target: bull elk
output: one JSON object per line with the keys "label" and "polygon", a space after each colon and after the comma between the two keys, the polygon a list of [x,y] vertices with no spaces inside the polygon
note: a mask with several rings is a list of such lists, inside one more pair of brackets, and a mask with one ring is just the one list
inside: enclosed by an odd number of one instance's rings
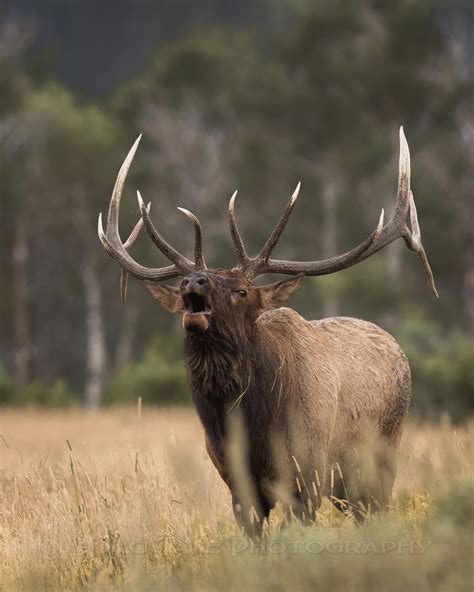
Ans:
{"label": "bull elk", "polygon": [[[150,219],[149,210],[137,191],[141,217],[128,240],[123,244],[119,234],[119,210],[123,186],[141,137],[135,142],[120,169],[110,202],[105,233],[100,215],[97,230],[105,251],[122,266],[122,301],[125,297],[128,273],[143,281],[157,302],[168,311],[181,314],[185,333],[185,356],[192,398],[203,426],[208,454],[231,493],[234,513],[239,524],[253,534],[278,500],[291,515],[307,521],[319,507],[322,496],[328,496],[341,511],[351,507],[359,518],[369,509],[387,506],[396,473],[398,448],[411,397],[411,379],[408,361],[393,337],[372,323],[343,316],[308,322],[293,310],[284,306],[306,276],[318,276],[337,272],[361,262],[401,236],[409,249],[418,253],[431,291],[438,296],[422,242],[414,199],[410,187],[410,155],[404,133],[401,127],[398,187],[394,215],[385,225],[383,209],[377,227],[362,243],[346,253],[325,260],[302,262],[270,258],[292,212],[300,187],[299,183],[276,226],[257,257],[249,257],[237,227],[234,210],[236,193],[230,199],[228,215],[231,235],[239,263],[234,269],[208,269],[203,256],[201,224],[188,210],[178,208],[192,221],[195,231],[194,261],[190,261],[162,238]],[[228,454],[231,429],[229,416],[238,411],[245,438],[245,460],[252,496],[243,496]],[[173,264],[162,268],[146,268],[135,261],[128,252],[143,225],[156,246]],[[252,282],[259,275],[272,273],[294,276],[275,283],[256,286]],[[378,441],[364,461],[363,457],[364,442],[373,437]],[[179,288],[160,283],[181,276]]]}

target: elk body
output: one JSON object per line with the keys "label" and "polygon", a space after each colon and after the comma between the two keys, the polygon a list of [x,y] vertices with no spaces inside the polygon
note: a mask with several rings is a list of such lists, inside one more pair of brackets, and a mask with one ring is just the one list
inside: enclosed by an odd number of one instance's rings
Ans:
{"label": "elk body", "polygon": [[[338,317],[309,322],[285,305],[304,277],[333,273],[359,263],[397,238],[403,238],[409,248],[418,253],[431,289],[437,294],[428,260],[422,245],[415,205],[410,186],[410,162],[408,146],[401,127],[399,179],[395,212],[385,226],[382,212],[378,226],[366,240],[347,253],[324,261],[300,262],[270,259],[272,252],[286,224],[299,192],[299,185],[258,257],[249,258],[235,222],[233,194],[229,207],[230,230],[240,264],[234,269],[207,269],[202,252],[202,229],[195,215],[182,209],[195,225],[195,262],[188,260],[165,241],[156,230],[138,192],[141,219],[124,245],[118,233],[119,206],[124,182],[140,139],[131,149],[120,170],[110,203],[106,233],[99,216],[99,236],[107,252],[122,265],[122,299],[125,300],[128,273],[143,281],[157,301],[168,311],[182,314],[185,336],[185,355],[192,398],[205,431],[206,445],[210,457],[231,492],[235,516],[248,532],[255,533],[278,500],[290,514],[305,520],[312,518],[326,494],[341,511],[352,510],[357,517],[387,505],[395,477],[398,448],[411,397],[411,380],[407,359],[393,338],[374,324],[351,318]],[[127,252],[144,224],[155,245],[174,263],[168,267],[152,269],[139,265]],[[240,448],[246,475],[239,475],[229,451],[236,432],[230,418],[239,417]],[[293,276],[276,283],[258,286],[251,283],[256,276],[271,273]],[[181,276],[178,288],[160,283]]]}

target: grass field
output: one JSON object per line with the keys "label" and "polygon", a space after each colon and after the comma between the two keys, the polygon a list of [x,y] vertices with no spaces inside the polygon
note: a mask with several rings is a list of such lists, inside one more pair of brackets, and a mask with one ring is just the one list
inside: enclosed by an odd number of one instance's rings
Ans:
{"label": "grass field", "polygon": [[390,513],[372,517],[362,527],[324,503],[317,524],[307,529],[297,525],[282,529],[282,515],[277,509],[272,513],[264,545],[253,544],[240,533],[233,520],[229,494],[206,455],[201,428],[192,409],[143,409],[140,419],[135,408],[89,413],[77,410],[66,411],[0,410],[0,590],[113,590],[140,591],[162,590],[287,591],[313,590],[354,591],[452,591],[473,589],[474,487],[472,476],[474,423],[454,428],[448,421],[437,425],[408,425],[404,435],[398,475]]}

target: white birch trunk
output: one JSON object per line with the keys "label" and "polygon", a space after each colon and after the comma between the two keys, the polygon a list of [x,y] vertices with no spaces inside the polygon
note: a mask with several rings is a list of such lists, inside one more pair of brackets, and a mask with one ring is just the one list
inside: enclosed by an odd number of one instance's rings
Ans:
{"label": "white birch trunk", "polygon": [[86,258],[82,268],[82,277],[84,285],[84,290],[86,313],[86,368],[84,390],[85,402],[88,407],[96,408],[102,403],[103,390],[106,366],[106,351],[101,286],[99,277],[90,260]]}
{"label": "white birch trunk", "polygon": [[[323,221],[321,240],[322,254],[322,258],[328,258],[338,254],[337,225],[337,194],[338,188],[336,183],[332,181],[328,181],[323,188],[321,196]],[[323,303],[323,314],[325,317],[336,316],[340,313],[340,304],[338,295],[331,291],[325,295]]]}
{"label": "white birch trunk", "polygon": [[14,318],[15,342],[14,373],[15,385],[16,389],[21,389],[26,385],[29,379],[30,343],[29,300],[29,289],[28,272],[29,250],[28,238],[26,224],[20,219],[22,214],[19,214],[15,225],[14,234],[14,241],[12,257],[13,263],[14,303],[15,301]]}

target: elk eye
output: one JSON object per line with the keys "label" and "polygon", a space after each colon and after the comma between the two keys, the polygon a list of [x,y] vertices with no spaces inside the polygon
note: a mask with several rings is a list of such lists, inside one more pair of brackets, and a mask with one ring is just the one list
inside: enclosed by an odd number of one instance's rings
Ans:
{"label": "elk eye", "polygon": [[247,297],[247,291],[243,289],[238,291],[239,296],[241,296],[243,298]]}

